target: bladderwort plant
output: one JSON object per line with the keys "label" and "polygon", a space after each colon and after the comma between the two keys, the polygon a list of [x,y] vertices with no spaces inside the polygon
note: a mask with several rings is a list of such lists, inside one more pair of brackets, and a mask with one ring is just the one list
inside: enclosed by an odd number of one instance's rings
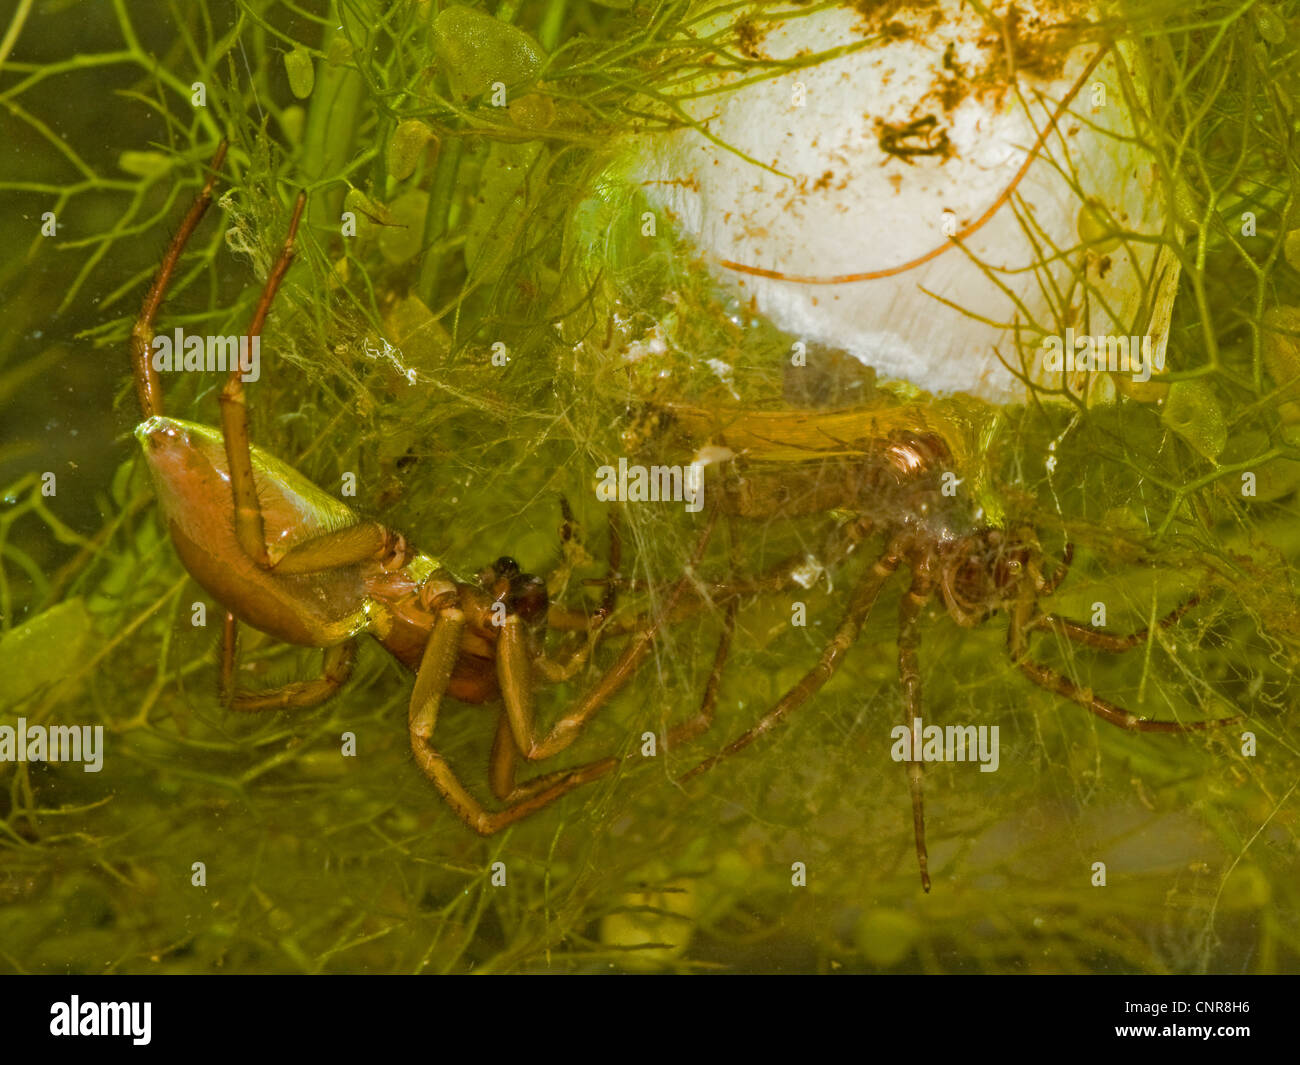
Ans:
{"label": "bladderwort plant", "polygon": [[[713,25],[716,7],[676,2],[99,4],[48,13],[23,2],[0,38],[0,207],[9,241],[0,264],[6,319],[1,328],[0,717],[48,725],[104,726],[102,772],[32,762],[0,764],[0,964],[17,971],[477,971],[737,968],[1059,971],[1294,970],[1300,951],[1297,899],[1294,693],[1297,422],[1296,5],[1127,4],[1107,27],[1132,45],[1150,88],[1144,131],[1171,205],[1160,244],[1181,268],[1158,393],[1097,405],[1038,394],[1007,408],[895,386],[841,353],[808,344],[808,375],[790,372],[792,337],[761,317],[627,174],[625,155],[697,120],[681,96],[719,67],[769,81],[829,59],[764,60],[755,19]],[[528,572],[558,572],[552,595],[599,601],[611,511],[622,537],[621,610],[655,609],[690,554],[704,519],[679,505],[600,502],[593,487],[600,467],[710,464],[702,498],[761,467],[789,488],[784,508],[720,522],[699,582],[754,579],[790,557],[806,560],[805,588],[741,601],[709,733],[689,749],[663,749],[662,736],[702,706],[729,607],[704,595],[667,628],[638,685],[593,722],[590,750],[624,756],[608,780],[485,842],[449,815],[411,762],[402,722],[410,681],[380,654],[362,653],[350,690],[312,713],[252,719],[224,714],[215,692],[219,615],[170,552],[135,451],[127,335],[158,261],[221,138],[231,141],[215,215],[181,262],[160,327],[228,337],[244,330],[300,188],[309,194],[296,257],[263,336],[260,380],[249,385],[253,440],[359,511],[382,519],[464,574],[510,552]],[[925,767],[933,893],[917,891],[906,779],[888,753],[903,704],[895,673],[898,591],[885,594],[836,678],[778,732],[683,789],[672,781],[760,717],[811,666],[870,558],[832,556],[845,511],[798,513],[811,459],[853,452],[853,417],[865,408],[882,424],[943,429],[987,507],[1035,525],[1048,548],[1076,544],[1075,567],[1051,609],[1120,632],[1141,628],[1200,590],[1197,609],[1122,656],[1040,639],[1038,651],[1074,682],[1152,718],[1246,716],[1241,729],[1184,743],[1120,733],[1021,681],[998,630],[927,618],[921,675],[930,724],[999,727],[999,770],[948,761]],[[242,680],[264,687],[312,675],[318,655],[253,638],[242,646]],[[493,737],[487,717],[445,710],[449,760],[485,766]],[[167,379],[170,410],[212,423],[220,379],[182,372]],[[763,5],[773,23],[843,5]],[[888,32],[891,5],[855,5]]]}

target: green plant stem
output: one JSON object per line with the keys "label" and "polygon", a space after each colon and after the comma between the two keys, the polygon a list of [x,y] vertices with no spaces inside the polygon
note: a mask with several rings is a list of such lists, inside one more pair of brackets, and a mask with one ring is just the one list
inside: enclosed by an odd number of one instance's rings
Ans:
{"label": "green plant stem", "polygon": [[[352,151],[365,87],[362,77],[352,68],[324,60],[319,64],[305,131],[300,163],[303,174],[310,183],[336,174],[343,169]],[[333,218],[339,215],[347,189],[343,182],[324,192],[323,217]],[[321,48],[328,54],[333,40],[337,37],[346,38],[341,30],[331,27],[325,31]]]}
{"label": "green plant stem", "polygon": [[459,138],[447,140],[444,145],[436,166],[426,219],[424,245],[428,250],[420,276],[419,291],[427,305],[434,306],[440,278],[443,254],[432,247],[447,233],[454,200],[454,192],[464,146]]}

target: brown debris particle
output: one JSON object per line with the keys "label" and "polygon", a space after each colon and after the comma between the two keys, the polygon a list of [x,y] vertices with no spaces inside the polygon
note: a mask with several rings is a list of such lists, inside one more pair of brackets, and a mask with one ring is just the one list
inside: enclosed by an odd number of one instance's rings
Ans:
{"label": "brown debris particle", "polygon": [[750,18],[743,18],[736,23],[735,28],[738,50],[747,58],[755,60],[771,58],[763,52],[760,47],[767,33],[767,29],[762,29]]}

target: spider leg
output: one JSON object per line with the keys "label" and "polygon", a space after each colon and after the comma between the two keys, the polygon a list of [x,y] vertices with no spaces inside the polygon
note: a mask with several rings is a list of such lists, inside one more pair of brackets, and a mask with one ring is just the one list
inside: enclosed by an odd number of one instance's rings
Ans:
{"label": "spider leg", "polygon": [[139,316],[133,325],[129,343],[138,398],[144,419],[163,414],[163,395],[160,382],[151,360],[155,317],[185,247],[210,205],[213,191],[229,144],[223,139],[208,166],[209,175],[167,248],[161,267],[143,302]]}
{"label": "spider leg", "polygon": [[548,758],[570,746],[587,722],[619,691],[644,663],[661,628],[672,617],[674,608],[694,579],[694,569],[702,558],[718,517],[714,511],[700,537],[684,574],[667,596],[657,616],[629,643],[620,656],[571,711],[567,713],[540,739],[535,737],[532,691],[533,661],[528,651],[520,620],[516,617],[507,617],[501,629],[497,649],[498,671],[506,711],[518,750],[529,762]]}
{"label": "spider leg", "polygon": [[500,811],[488,811],[464,787],[432,742],[439,710],[455,665],[466,620],[459,607],[444,607],[438,613],[418,671],[408,713],[408,724],[413,753],[419,766],[461,820],[481,835],[491,835],[545,806],[578,787],[606,773],[618,763],[612,758],[547,775],[516,789],[513,784],[513,767],[501,768],[494,763],[492,778],[493,788],[521,797]]}
{"label": "spider leg", "polygon": [[[557,661],[544,654],[534,660],[534,666],[548,683],[559,683],[571,679],[589,660],[599,639],[607,633],[605,624],[617,603],[618,573],[621,562],[621,540],[615,514],[611,509],[609,523],[609,546],[606,558],[605,590],[600,605],[594,614],[553,606],[548,609],[547,627],[564,631],[575,630],[586,634],[584,641],[568,654],[567,661]],[[563,520],[561,538],[566,542],[571,536],[574,519],[566,499],[560,498]]]}
{"label": "spider leg", "polygon": [[1008,631],[1008,646],[1013,661],[1030,680],[1041,687],[1078,704],[1117,727],[1136,732],[1179,733],[1208,730],[1236,723],[1243,719],[1241,715],[1230,718],[1185,723],[1158,721],[1142,718],[1095,695],[1090,689],[1082,688],[1056,670],[1029,660],[1029,634],[1033,627],[1027,616],[1032,608],[1032,600],[1013,606]]}
{"label": "spider leg", "polygon": [[[754,596],[785,591],[797,587],[807,587],[811,555],[807,551],[791,555],[772,566],[765,572],[751,579],[726,582],[701,582],[698,587],[702,598],[680,607],[678,617],[686,617],[723,599]],[[860,542],[874,531],[875,525],[869,518],[860,518],[841,527],[823,554],[822,567],[829,569],[845,559]],[[620,578],[616,582],[619,588],[629,591],[643,590],[643,582],[633,578]],[[598,578],[584,582],[590,584],[608,584],[609,578]]]}
{"label": "spider leg", "polygon": [[[1149,626],[1126,636],[1121,636],[1098,631],[1078,622],[1053,614],[1044,614],[1035,617],[1029,627],[1033,629],[1049,629],[1080,644],[1109,652],[1120,652],[1139,646],[1147,640],[1150,630]],[[1199,603],[1200,595],[1194,595],[1155,623],[1155,628],[1164,629],[1172,626]]]}
{"label": "spider leg", "polygon": [[[734,633],[735,621],[739,606],[739,597],[731,597],[727,603],[723,619],[723,627],[715,653],[714,661],[697,711],[693,717],[669,729],[664,740],[665,749],[671,750],[707,732],[713,725],[719,689]],[[732,560],[734,567],[737,542],[733,520],[729,520],[728,531],[730,535]]]}
{"label": "spider leg", "polygon": [[222,705],[228,708],[234,693],[234,676],[236,664],[238,637],[238,622],[233,612],[227,610],[224,615],[221,648],[221,655],[219,673],[219,692]]}
{"label": "spider leg", "polygon": [[518,616],[508,616],[502,626],[497,646],[498,673],[508,721],[518,750],[527,760],[534,761],[551,757],[571,745],[587,722],[617,693],[645,661],[661,626],[684,589],[689,578],[683,578],[669,595],[660,618],[650,623],[625,649],[618,659],[572,710],[563,717],[541,738],[536,737],[532,676],[534,664]]}
{"label": "spider leg", "polygon": [[[809,587],[807,578],[809,555],[805,553],[790,556],[775,565],[765,573],[747,580],[727,581],[699,581],[694,586],[689,600],[678,602],[668,621],[675,622],[687,619],[727,601]],[[602,630],[606,636],[624,635],[644,627],[648,622],[647,615],[640,614],[613,620]],[[558,617],[553,611],[549,623],[556,628],[582,628],[583,621],[572,622],[566,617]],[[627,591],[644,590],[644,582],[629,578],[617,581],[618,588]],[[827,569],[844,556],[839,554],[827,555]],[[596,579],[588,583],[604,584],[605,579]]]}
{"label": "spider leg", "polygon": [[[615,509],[611,509],[609,517],[609,546],[606,557],[606,575],[602,578],[593,578],[582,581],[586,585],[601,585],[604,589],[601,604],[593,614],[553,605],[549,608],[547,622],[548,628],[560,631],[580,631],[589,632],[604,625],[616,607],[618,590],[627,586],[627,582],[619,577],[622,555],[622,542]],[[562,513],[561,540],[566,543],[572,536],[572,526],[575,521],[566,499],[561,497],[561,509]]]}
{"label": "spider leg", "polygon": [[926,578],[914,572],[912,584],[900,601],[898,646],[900,679],[903,692],[904,725],[910,732],[910,750],[914,757],[906,762],[912,806],[916,852],[923,889],[928,893],[931,889],[925,833],[923,793],[923,762],[916,757],[921,745],[919,725],[922,714],[921,682],[918,659],[920,640],[919,616],[933,593],[933,584]]}
{"label": "spider leg", "polygon": [[733,599],[728,605],[725,613],[723,631],[716,650],[714,663],[706,685],[699,709],[694,717],[670,730],[665,740],[665,748],[670,749],[690,741],[712,728],[721,676],[729,653],[739,601]]}
{"label": "spider leg", "polygon": [[607,577],[604,596],[593,620],[598,625],[607,620],[613,612],[617,604],[618,585],[617,580],[620,570],[622,558],[622,543],[616,508],[611,508],[608,525],[609,547],[607,554]]}
{"label": "spider leg", "polygon": [[[513,804],[528,799],[570,776],[576,770],[560,770],[539,775],[522,783],[516,781],[519,758],[508,719],[504,713],[499,718],[489,762],[489,779],[494,796],[502,803]],[[615,766],[615,759],[605,759],[589,764],[593,771],[587,780],[594,779]],[[603,767],[600,772],[595,772],[595,767]]]}
{"label": "spider leg", "polygon": [[709,770],[719,762],[743,749],[780,723],[786,715],[800,706],[821,688],[839,668],[848,649],[855,643],[883,585],[901,563],[901,557],[892,543],[889,549],[874,563],[871,571],[860,580],[854,591],[849,606],[834,635],[823,649],[816,665],[761,718],[758,723],[719,752],[699,764],[677,779],[682,783]]}
{"label": "spider leg", "polygon": [[235,671],[238,621],[228,610],[224,617],[220,674],[220,692],[223,705],[229,710],[245,713],[311,708],[324,702],[334,695],[350,677],[355,665],[357,648],[355,639],[325,649],[321,677],[307,681],[299,681],[272,688],[251,692],[237,691],[234,675]]}
{"label": "spider leg", "polygon": [[[258,500],[252,464],[246,403],[241,368],[237,360],[233,365],[220,395],[221,418],[235,512],[235,529],[239,545],[248,558],[266,568],[270,566],[266,545],[263,519]],[[296,235],[306,201],[305,191],[298,196],[281,252],[268,277],[246,334],[249,345],[260,335],[272,302],[293,258]]]}

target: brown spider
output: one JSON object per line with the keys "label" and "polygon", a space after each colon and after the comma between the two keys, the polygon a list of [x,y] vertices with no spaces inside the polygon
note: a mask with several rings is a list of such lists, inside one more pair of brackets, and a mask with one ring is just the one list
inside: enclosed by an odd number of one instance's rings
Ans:
{"label": "brown spider", "polygon": [[[788,470],[767,479],[761,472],[724,485],[724,510],[743,516],[817,512],[843,505],[863,515],[842,526],[828,556],[834,562],[870,535],[882,535],[885,549],[852,590],[846,612],[812,669],[745,733],[679,778],[686,782],[751,744],[809,699],[832,677],[857,639],[884,584],[901,568],[907,568],[911,579],[899,607],[898,665],[903,695],[904,721],[913,755],[922,748],[915,724],[923,717],[918,658],[921,613],[936,596],[956,624],[971,628],[999,612],[1008,613],[1007,647],[1013,662],[1036,685],[1081,705],[1116,727],[1139,732],[1184,733],[1233,724],[1241,717],[1185,723],[1150,720],[1126,711],[1030,658],[1030,637],[1043,630],[1098,650],[1120,652],[1143,643],[1148,630],[1118,637],[1039,609],[1039,599],[1052,594],[1066,577],[1073,554],[1070,544],[1049,575],[1035,531],[1026,525],[1005,530],[987,525],[969,505],[944,495],[943,484],[953,459],[945,441],[935,433],[896,430],[869,445],[862,460],[832,460],[822,465],[814,482],[792,490]],[[710,726],[735,617],[734,597],[726,612],[722,639],[699,714],[669,734],[670,746],[700,734]],[[916,850],[923,889],[930,891],[923,811],[922,760],[906,759],[912,803]],[[721,596],[793,587],[800,560],[794,558],[748,586],[715,586]],[[1197,603],[1194,596],[1158,622],[1158,628],[1173,624]]]}

